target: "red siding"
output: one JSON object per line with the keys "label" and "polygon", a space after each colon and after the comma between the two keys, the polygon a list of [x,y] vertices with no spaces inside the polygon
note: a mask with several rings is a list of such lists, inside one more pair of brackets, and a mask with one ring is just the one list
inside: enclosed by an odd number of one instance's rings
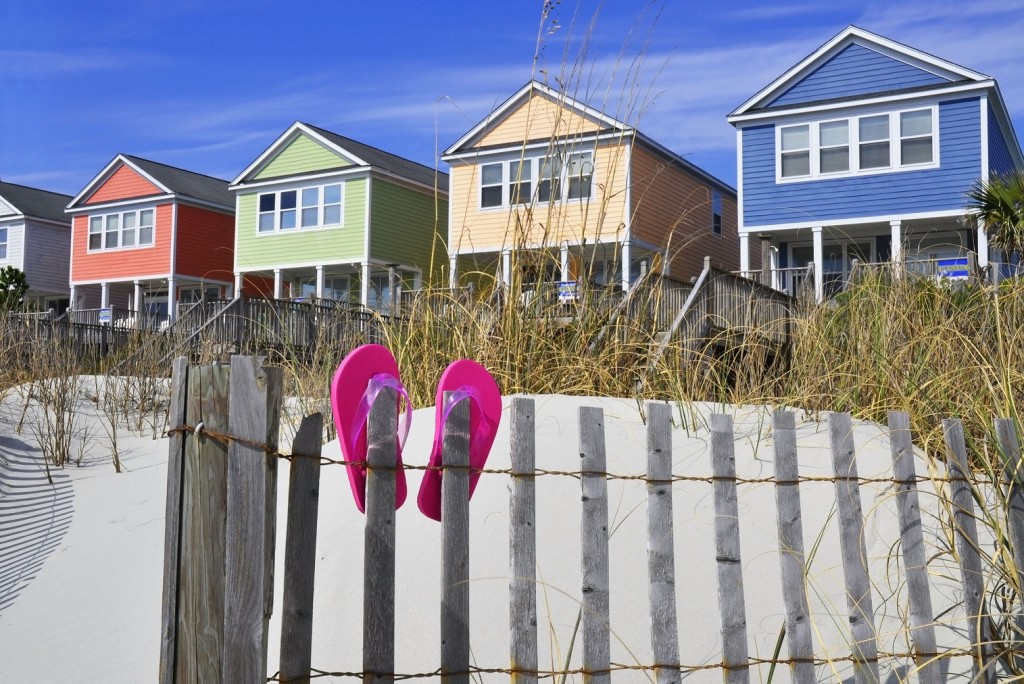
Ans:
{"label": "red siding", "polygon": [[175,271],[179,275],[190,276],[200,279],[233,283],[234,214],[180,204],[178,208],[178,238],[176,248],[177,255]]}
{"label": "red siding", "polygon": [[94,204],[126,199],[155,195],[163,193],[160,189],[141,176],[134,170],[126,165],[122,164],[83,204]]}
{"label": "red siding", "polygon": [[273,279],[263,278],[256,276],[245,275],[243,278],[243,285],[242,289],[243,293],[250,296],[266,298],[273,298],[274,284]]}
{"label": "red siding", "polygon": [[172,231],[172,205],[168,203],[156,206],[154,245],[150,247],[119,250],[88,252],[88,215],[79,215],[74,217],[72,232],[72,257],[71,280],[72,284],[89,281],[166,277],[170,270],[170,250]]}

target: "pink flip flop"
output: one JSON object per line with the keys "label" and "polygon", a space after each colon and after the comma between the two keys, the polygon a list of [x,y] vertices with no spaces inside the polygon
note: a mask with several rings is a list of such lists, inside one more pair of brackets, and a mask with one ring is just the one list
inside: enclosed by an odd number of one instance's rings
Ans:
{"label": "pink flip flop", "polygon": [[412,411],[409,395],[399,379],[399,369],[391,352],[381,345],[367,344],[356,348],[347,355],[335,371],[331,386],[331,401],[334,420],[350,484],[357,508],[361,513],[365,511],[367,437],[367,420],[374,401],[381,390],[387,386],[396,389],[400,398],[405,398],[406,412],[398,421],[398,441],[396,457],[396,510],[404,503],[407,495],[407,485],[401,455],[408,432]]}
{"label": "pink flip flop", "polygon": [[[501,417],[502,405],[500,391],[492,376],[480,364],[468,359],[461,359],[450,364],[441,377],[436,394],[435,432],[429,467],[438,468],[442,465],[442,453],[444,425],[452,406],[461,400],[468,397],[470,401],[470,468],[482,470],[490,452]],[[435,469],[428,469],[423,477],[417,499],[419,509],[429,518],[441,521],[441,493],[442,471]],[[469,489],[470,497],[475,489],[480,473],[471,471]],[[453,392],[448,402],[444,402],[444,392]]]}

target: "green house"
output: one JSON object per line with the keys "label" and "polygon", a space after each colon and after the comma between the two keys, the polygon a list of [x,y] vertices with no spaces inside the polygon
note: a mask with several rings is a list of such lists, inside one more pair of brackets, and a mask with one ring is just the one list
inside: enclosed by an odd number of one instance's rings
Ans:
{"label": "green house", "polygon": [[448,175],[320,128],[297,121],[231,183],[236,199],[234,266],[236,296],[243,292],[283,299],[315,298],[341,301],[384,310],[403,290],[416,289],[433,276],[439,277],[448,258],[443,240],[448,231]]}

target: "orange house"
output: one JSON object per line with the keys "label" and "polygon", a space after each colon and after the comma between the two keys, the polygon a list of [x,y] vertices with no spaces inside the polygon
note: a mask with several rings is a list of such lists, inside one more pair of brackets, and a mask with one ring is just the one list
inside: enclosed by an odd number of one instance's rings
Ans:
{"label": "orange house", "polygon": [[[450,165],[449,250],[451,283],[455,284],[466,269],[495,273],[500,282],[510,283],[517,271],[525,281],[606,284],[626,290],[646,271],[684,281],[700,273],[706,256],[718,269],[740,269],[736,191],[727,184],[619,120],[539,82],[532,80],[446,150],[442,157]],[[523,262],[520,257],[527,251],[542,258]],[[756,253],[750,263],[761,261]]]}
{"label": "orange house", "polygon": [[226,181],[120,153],[69,204],[66,211],[72,218],[72,243],[70,269],[71,300],[74,311],[112,308],[114,313],[141,319],[173,322],[180,304],[230,295],[233,282],[234,201]]}

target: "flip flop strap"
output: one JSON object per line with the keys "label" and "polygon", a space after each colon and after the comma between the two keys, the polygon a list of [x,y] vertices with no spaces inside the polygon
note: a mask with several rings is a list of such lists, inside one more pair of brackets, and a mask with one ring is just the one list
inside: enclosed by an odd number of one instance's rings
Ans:
{"label": "flip flop strap", "polygon": [[471,386],[465,385],[449,393],[447,400],[444,405],[442,412],[441,424],[442,428],[446,424],[451,412],[456,404],[464,399],[468,398],[478,407],[478,411],[482,416],[482,409],[481,402],[477,389]]}
{"label": "flip flop strap", "polygon": [[394,389],[405,401],[405,413],[399,417],[398,428],[399,449],[403,450],[411,426],[412,412],[411,399],[406,389],[399,379],[393,375],[386,373],[382,373],[372,376],[355,412],[352,431],[353,437],[352,451],[365,431],[370,411],[377,397],[382,390],[387,387]]}

